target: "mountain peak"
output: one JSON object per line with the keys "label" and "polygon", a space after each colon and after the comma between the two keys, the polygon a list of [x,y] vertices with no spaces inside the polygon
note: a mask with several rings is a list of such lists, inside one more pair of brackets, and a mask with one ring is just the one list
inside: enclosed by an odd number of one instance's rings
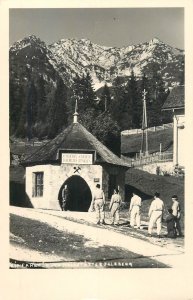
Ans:
{"label": "mountain peak", "polygon": [[154,43],[154,44],[158,43],[162,43],[162,42],[158,37],[154,37],[150,42]]}
{"label": "mountain peak", "polygon": [[29,35],[28,37],[25,37],[32,40],[39,40],[38,36],[37,38],[36,35],[32,34],[33,35]]}
{"label": "mountain peak", "polygon": [[31,43],[34,42],[43,42],[39,39],[41,38],[39,38],[34,35],[30,35],[25,37],[24,38],[17,41],[16,43],[31,42]]}
{"label": "mountain peak", "polygon": [[89,39],[85,38],[81,38],[80,41],[85,42],[91,42]]}
{"label": "mountain peak", "polygon": [[45,45],[46,47],[45,42],[44,42],[39,38],[34,35],[30,35],[26,37],[23,37],[25,38],[19,40],[13,44],[10,48],[11,51],[15,51],[20,50],[23,48],[28,47],[26,46],[39,45],[41,48],[42,46],[45,47]]}
{"label": "mountain peak", "polygon": [[23,39],[23,41],[29,42],[32,43],[45,44],[40,38],[34,35],[29,35],[29,36]]}

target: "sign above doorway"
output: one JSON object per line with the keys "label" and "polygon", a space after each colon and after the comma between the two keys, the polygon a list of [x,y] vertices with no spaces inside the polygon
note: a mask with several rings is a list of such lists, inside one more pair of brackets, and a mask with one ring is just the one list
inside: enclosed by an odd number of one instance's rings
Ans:
{"label": "sign above doorway", "polygon": [[93,156],[92,154],[74,153],[62,153],[62,158],[61,163],[66,164],[79,164],[77,165],[84,164],[93,164]]}
{"label": "sign above doorway", "polygon": [[95,160],[96,152],[91,150],[65,150],[67,149],[63,150],[62,149],[60,150],[59,151],[59,155],[61,163],[61,164],[65,164],[84,165],[91,165],[93,164]]}

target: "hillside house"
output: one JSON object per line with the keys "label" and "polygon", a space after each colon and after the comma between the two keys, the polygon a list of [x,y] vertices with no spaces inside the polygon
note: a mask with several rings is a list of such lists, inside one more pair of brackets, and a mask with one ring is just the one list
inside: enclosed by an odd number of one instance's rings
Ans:
{"label": "hillside house", "polygon": [[173,147],[173,164],[175,165],[184,166],[184,151],[185,139],[184,141],[185,135],[185,102],[184,97],[185,99],[184,90],[184,86],[177,86],[172,89],[164,104],[162,109],[165,110],[172,110],[173,114],[173,138],[174,142]]}
{"label": "hillside house", "polygon": [[81,125],[77,120],[78,115],[75,111],[73,123],[56,137],[40,148],[30,156],[26,158],[23,164],[26,169],[26,193],[33,207],[37,208],[61,210],[62,190],[65,184],[68,186],[70,198],[68,210],[77,211],[88,211],[92,198],[93,192],[97,183],[101,185],[104,191],[106,199],[110,198],[115,187],[119,187],[120,193],[123,199],[125,195],[125,173],[129,166],[127,163],[114,154]]}

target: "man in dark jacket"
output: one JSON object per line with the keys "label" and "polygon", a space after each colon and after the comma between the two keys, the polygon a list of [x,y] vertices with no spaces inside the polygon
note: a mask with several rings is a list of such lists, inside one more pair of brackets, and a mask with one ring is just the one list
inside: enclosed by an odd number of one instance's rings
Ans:
{"label": "man in dark jacket", "polygon": [[67,207],[67,204],[69,200],[69,191],[67,185],[65,185],[63,190],[62,191],[62,211],[66,211]]}
{"label": "man in dark jacket", "polygon": [[172,238],[176,238],[175,220],[175,218],[173,214],[171,213],[173,212],[172,209],[168,209],[168,213],[169,213],[167,217],[166,216],[167,230],[167,237]]}
{"label": "man in dark jacket", "polygon": [[182,234],[180,222],[181,214],[181,210],[177,195],[173,195],[172,198],[172,208],[171,206],[173,216],[175,217],[175,224],[176,232],[177,230],[179,236],[182,236]]}

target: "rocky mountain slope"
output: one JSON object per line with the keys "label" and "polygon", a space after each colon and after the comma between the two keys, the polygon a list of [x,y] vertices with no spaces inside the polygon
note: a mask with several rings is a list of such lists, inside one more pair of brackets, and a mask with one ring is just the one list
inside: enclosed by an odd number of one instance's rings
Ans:
{"label": "rocky mountain slope", "polygon": [[101,46],[93,43],[89,40],[85,39],[78,40],[74,39],[63,39],[48,46],[38,38],[32,35],[21,40],[13,44],[10,48],[10,77],[19,82],[28,81],[31,75],[36,76],[42,75],[47,82],[55,83],[57,76],[61,76],[68,86],[72,83],[75,76],[85,74],[89,71],[92,77],[95,89],[97,89],[104,85],[105,81],[110,87],[113,81],[117,76],[126,77],[130,75],[132,69],[139,80],[145,72],[147,76],[151,76],[153,69],[159,69],[166,86],[172,86],[181,82],[184,72],[184,51],[170,46],[155,38],[150,41],[136,45],[131,45],[123,48]]}
{"label": "rocky mountain slope", "polygon": [[10,49],[10,78],[17,82],[22,84],[29,80],[31,76],[36,77],[42,75],[47,82],[56,82],[57,72],[50,61],[49,57],[50,57],[51,53],[45,43],[38,38],[34,36],[30,36],[23,39],[15,43]]}

